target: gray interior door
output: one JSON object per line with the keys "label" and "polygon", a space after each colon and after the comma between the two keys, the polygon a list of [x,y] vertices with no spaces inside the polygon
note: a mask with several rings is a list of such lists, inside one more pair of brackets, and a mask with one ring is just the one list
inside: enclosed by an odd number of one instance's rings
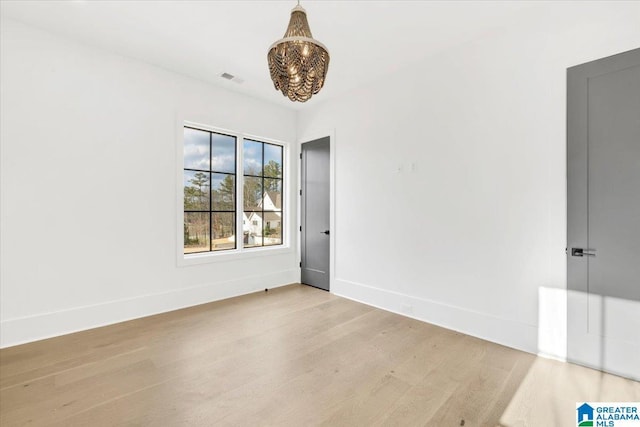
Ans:
{"label": "gray interior door", "polygon": [[570,68],[568,74],[568,226],[567,258],[569,295],[568,300],[567,356],[568,360],[640,380],[640,226],[640,48],[628,52]]}
{"label": "gray interior door", "polygon": [[329,291],[330,247],[330,182],[329,178],[330,166],[330,149],[329,136],[302,144],[302,162],[301,179],[302,183],[301,200],[301,282],[322,289]]}

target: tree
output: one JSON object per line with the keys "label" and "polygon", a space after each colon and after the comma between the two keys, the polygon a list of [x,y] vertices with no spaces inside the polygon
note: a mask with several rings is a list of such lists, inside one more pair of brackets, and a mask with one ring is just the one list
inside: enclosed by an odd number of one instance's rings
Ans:
{"label": "tree", "polygon": [[188,245],[189,245],[192,243],[189,230],[189,227],[188,227],[186,222],[184,222],[183,225],[183,232],[184,236],[183,241],[185,246]]}
{"label": "tree", "polygon": [[[235,211],[235,206],[234,202],[235,194],[235,183],[233,175],[226,175],[224,179],[220,182],[218,188],[212,191],[213,203],[213,211]],[[225,239],[234,234],[235,224],[235,214],[226,212],[212,212],[212,234],[216,247],[220,247],[220,245],[227,245]],[[219,242],[221,238],[224,242]]]}
{"label": "tree", "polygon": [[184,210],[199,210],[198,201],[199,196],[197,187],[188,186],[184,186]]}
{"label": "tree", "polygon": [[244,182],[243,195],[244,201],[244,205],[246,208],[253,209],[257,208],[259,206],[262,196],[262,189],[261,178],[245,177]]}
{"label": "tree", "polygon": [[234,205],[235,183],[233,178],[231,175],[227,175],[221,182],[219,190],[217,190],[218,196],[216,199],[217,209],[224,210],[234,210]]}
{"label": "tree", "polygon": [[184,205],[186,210],[208,210],[209,186],[209,178],[208,174],[201,172],[196,172],[193,177],[189,181],[190,185],[184,187],[184,198],[185,196]]}
{"label": "tree", "polygon": [[264,166],[264,176],[270,178],[282,178],[282,172],[280,163],[277,162],[273,160],[270,160],[267,165]]}
{"label": "tree", "polygon": [[[281,192],[281,179],[269,179],[274,177],[282,178],[282,172],[280,164],[272,160],[270,160],[264,168],[264,174],[265,178],[264,183],[265,188],[264,189],[265,192]],[[275,199],[273,202],[275,203]]]}

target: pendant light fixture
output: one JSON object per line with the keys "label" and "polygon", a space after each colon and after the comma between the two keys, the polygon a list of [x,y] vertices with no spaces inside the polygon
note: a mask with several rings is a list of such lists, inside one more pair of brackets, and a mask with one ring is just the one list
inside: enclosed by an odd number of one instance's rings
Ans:
{"label": "pendant light fixture", "polygon": [[324,84],[329,65],[329,54],[325,46],[313,38],[308,22],[305,9],[301,7],[298,0],[298,5],[292,9],[291,16],[287,30],[283,38],[271,45],[268,54],[268,61],[271,78],[276,89],[280,91],[292,101],[305,102],[320,91]]}

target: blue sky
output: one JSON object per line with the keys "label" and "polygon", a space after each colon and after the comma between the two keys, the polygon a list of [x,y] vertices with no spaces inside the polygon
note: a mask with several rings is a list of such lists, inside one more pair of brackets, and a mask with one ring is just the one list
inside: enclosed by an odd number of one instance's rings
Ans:
{"label": "blue sky", "polygon": [[[184,128],[184,168],[209,170],[209,132],[186,128]],[[243,164],[245,173],[260,175],[262,171],[262,165],[274,161],[281,164],[282,160],[282,147],[264,143],[264,163],[262,157],[262,143],[250,140],[245,140],[243,146],[244,159]],[[212,171],[234,173],[236,156],[235,145],[235,138],[230,136],[212,133]]]}

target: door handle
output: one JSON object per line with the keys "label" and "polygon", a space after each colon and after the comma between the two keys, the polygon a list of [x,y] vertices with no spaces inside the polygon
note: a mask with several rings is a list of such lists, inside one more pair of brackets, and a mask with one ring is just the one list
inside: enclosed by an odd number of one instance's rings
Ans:
{"label": "door handle", "polygon": [[596,255],[596,251],[591,249],[575,248],[571,248],[571,255],[577,257],[590,256],[595,257]]}
{"label": "door handle", "polygon": [[328,230],[324,230],[326,231],[321,231],[320,234],[322,234],[329,235],[330,233],[330,231]]}

